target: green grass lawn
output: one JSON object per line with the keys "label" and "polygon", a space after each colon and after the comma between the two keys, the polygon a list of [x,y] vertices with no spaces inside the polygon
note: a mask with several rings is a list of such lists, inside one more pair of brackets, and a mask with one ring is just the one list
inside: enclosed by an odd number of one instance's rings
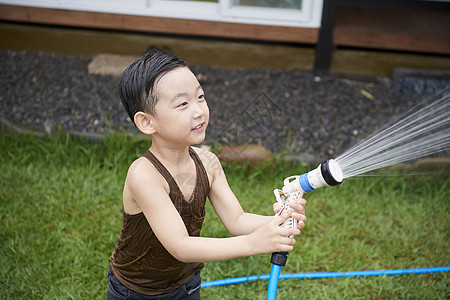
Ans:
{"label": "green grass lawn", "polygon": [[[63,135],[51,139],[26,136],[5,132],[0,132],[0,299],[104,299],[106,295],[108,259],[114,248],[121,226],[121,193],[127,169],[131,162],[148,148],[148,142],[121,136],[108,138],[102,143],[95,143]],[[449,238],[450,223],[448,219],[450,205],[449,174],[438,173],[417,175],[402,175],[391,169],[389,174],[348,179],[340,186],[323,188],[306,195],[308,221],[282,273],[396,269],[443,266],[450,265]],[[450,297],[449,276],[447,272],[434,274],[328,279],[297,279],[279,280],[278,299],[446,299]],[[246,211],[272,215],[273,188],[281,188],[284,177],[309,171],[308,169],[279,160],[275,163],[255,166],[224,165],[230,185]],[[203,281],[271,273],[270,254],[206,264],[202,274]],[[268,281],[257,280],[247,283],[218,287],[202,288],[202,299],[265,299]],[[229,236],[209,204],[208,213],[202,232],[203,236],[224,237]]]}

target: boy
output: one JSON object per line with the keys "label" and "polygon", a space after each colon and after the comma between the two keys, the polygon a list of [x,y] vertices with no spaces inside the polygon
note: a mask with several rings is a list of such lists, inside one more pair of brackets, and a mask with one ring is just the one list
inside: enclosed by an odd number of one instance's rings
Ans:
{"label": "boy", "polygon": [[[306,219],[304,215],[305,199],[298,199],[291,204],[292,211],[276,217],[245,213],[228,185],[225,175],[218,159],[212,152],[190,146],[203,143],[209,120],[209,111],[201,85],[184,62],[171,54],[164,53],[153,48],[126,69],[119,80],[119,95],[131,119],[141,132],[151,136],[152,141],[150,149],[130,165],[123,191],[123,224],[120,236],[110,260],[107,299],[200,299],[200,271],[205,261],[216,261],[251,255],[292,250],[295,240],[289,236],[299,235]],[[220,219],[233,237],[227,238],[212,238],[198,237],[205,215],[205,202],[207,196]],[[278,226],[291,216],[298,220],[299,228],[285,228]],[[273,211],[279,211],[279,206],[275,203]]]}

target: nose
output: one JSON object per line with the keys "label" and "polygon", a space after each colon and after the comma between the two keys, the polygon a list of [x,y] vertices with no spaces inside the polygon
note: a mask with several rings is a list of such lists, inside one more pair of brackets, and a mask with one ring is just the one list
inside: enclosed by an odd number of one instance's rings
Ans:
{"label": "nose", "polygon": [[205,115],[206,105],[204,102],[195,102],[195,104],[193,108],[193,118],[196,119],[204,116]]}

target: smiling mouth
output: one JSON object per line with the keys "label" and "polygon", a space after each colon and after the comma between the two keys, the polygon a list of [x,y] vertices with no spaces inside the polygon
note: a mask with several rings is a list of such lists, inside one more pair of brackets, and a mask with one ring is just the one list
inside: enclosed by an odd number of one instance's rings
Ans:
{"label": "smiling mouth", "polygon": [[205,123],[202,123],[198,125],[191,130],[198,130],[202,128],[203,128],[204,124]]}

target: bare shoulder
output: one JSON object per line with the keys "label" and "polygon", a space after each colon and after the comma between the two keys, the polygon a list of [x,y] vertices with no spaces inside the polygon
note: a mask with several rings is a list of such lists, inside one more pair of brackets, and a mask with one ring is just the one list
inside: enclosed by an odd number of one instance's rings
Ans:
{"label": "bare shoulder", "polygon": [[130,166],[128,170],[127,177],[126,181],[134,188],[138,187],[143,184],[147,186],[153,182],[158,184],[164,182],[163,178],[159,172],[151,162],[147,159],[143,157],[140,157],[133,162]]}
{"label": "bare shoulder", "polygon": [[[153,164],[144,157],[140,157],[131,164],[128,170],[123,192],[123,202],[125,211],[130,214],[138,213],[142,211],[142,203],[140,203],[143,199],[143,195],[150,194],[149,191],[152,191],[153,193],[164,192],[168,194],[169,188],[167,183]],[[145,199],[149,199],[146,196]]]}
{"label": "bare shoulder", "polygon": [[194,147],[192,147],[198,155],[200,158],[208,174],[211,183],[213,181],[215,177],[220,175],[224,172],[223,171],[220,161],[216,154],[215,154],[208,149],[204,148]]}

